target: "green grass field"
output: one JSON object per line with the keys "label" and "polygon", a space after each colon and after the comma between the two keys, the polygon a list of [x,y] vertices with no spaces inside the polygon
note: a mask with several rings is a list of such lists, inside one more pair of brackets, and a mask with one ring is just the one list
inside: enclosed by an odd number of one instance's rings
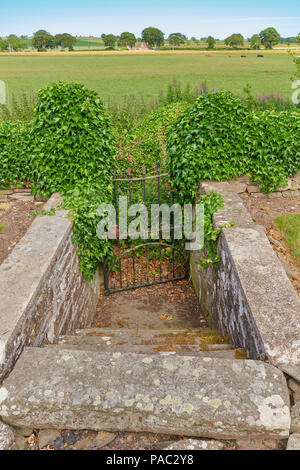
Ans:
{"label": "green grass field", "polygon": [[206,81],[209,87],[214,87],[218,90],[227,89],[239,94],[243,94],[243,89],[248,82],[252,85],[254,93],[258,95],[274,92],[290,98],[292,91],[290,78],[296,68],[287,53],[267,54],[262,58],[257,58],[255,54],[246,54],[247,58],[241,58],[239,53],[232,54],[232,58],[229,58],[230,52],[216,54],[212,57],[207,57],[203,54],[197,54],[131,55],[61,55],[46,56],[40,55],[0,56],[0,79],[7,83],[9,92],[17,94],[22,90],[36,91],[51,82],[59,80],[75,80],[99,92],[105,100],[109,97],[119,100],[126,94],[135,94],[148,99],[157,94],[160,88],[165,88],[174,77],[184,85],[189,84],[193,87],[200,86],[201,82]]}

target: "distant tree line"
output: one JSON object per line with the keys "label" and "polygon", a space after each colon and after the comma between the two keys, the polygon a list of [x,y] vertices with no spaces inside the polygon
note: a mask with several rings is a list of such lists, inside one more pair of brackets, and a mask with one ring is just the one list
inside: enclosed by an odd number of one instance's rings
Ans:
{"label": "distant tree line", "polygon": [[5,39],[1,39],[0,37],[0,50],[3,51],[21,51],[27,48],[27,44],[22,38],[17,36],[13,34],[11,34]]}
{"label": "distant tree line", "polygon": [[39,30],[33,34],[32,46],[39,51],[41,51],[49,49],[53,49],[60,46],[62,50],[67,49],[71,52],[76,41],[76,37],[71,35],[67,33],[52,35],[48,32],[44,30]]}
{"label": "distant tree line", "polygon": [[[101,38],[106,49],[115,49],[116,45],[121,48],[134,48],[137,42],[144,42],[150,47],[155,49],[160,48],[166,43],[172,48],[183,46],[184,44],[191,43],[198,47],[203,42],[207,45],[207,49],[214,49],[220,40],[210,35],[208,37],[198,39],[192,36],[189,41],[186,36],[180,32],[172,33],[165,40],[165,35],[160,29],[153,27],[147,27],[142,31],[140,39],[130,32],[122,32],[119,36],[112,34],[102,34]],[[32,46],[40,52],[60,47],[63,50],[67,49],[72,51],[76,42],[77,38],[69,33],[65,33],[53,35],[46,31],[41,29],[33,34],[32,42]],[[300,32],[297,37],[282,38],[275,28],[269,27],[247,39],[251,49],[260,49],[262,45],[267,49],[271,49],[276,45],[280,43],[286,43],[288,44],[298,42],[300,45]],[[19,37],[13,34],[4,39],[0,39],[0,51],[21,51],[28,48],[28,38],[24,36]],[[225,45],[232,48],[236,48],[243,47],[246,40],[241,33],[233,33],[224,40]]]}
{"label": "distant tree line", "polygon": [[[116,44],[120,47],[129,48],[133,48],[138,40],[133,33],[127,32],[123,32],[120,36],[116,36],[112,34],[102,34],[101,37],[103,41],[106,48],[111,49],[115,48]],[[164,45],[164,33],[160,30],[156,28],[152,27],[148,27],[142,31],[140,41],[147,43],[151,47],[158,48]],[[181,41],[183,36],[178,33],[174,33],[174,39],[176,42],[176,44]],[[180,39],[178,36],[176,35],[180,35]]]}
{"label": "distant tree line", "polygon": [[[260,49],[262,44],[266,49],[271,49],[280,42],[280,35],[274,27],[270,27],[263,30],[258,34],[254,34],[250,39],[250,45],[251,49]],[[239,33],[232,35],[225,39],[225,44],[233,48],[236,48],[244,45],[245,38]]]}
{"label": "distant tree line", "polygon": [[[251,49],[260,49],[262,45],[267,49],[271,49],[276,45],[283,42],[287,43],[300,41],[300,34],[296,37],[286,38],[282,38],[274,27],[270,27],[263,30],[258,34],[255,34],[247,40],[239,33],[234,33],[225,39],[224,42],[228,47],[234,48],[243,47],[245,42],[248,41]],[[160,48],[167,42],[170,47],[179,47],[187,43],[188,39],[185,35],[179,32],[170,34],[166,40],[165,40],[163,32],[157,28],[151,27],[143,29],[140,40],[143,41],[153,48]],[[133,33],[125,32],[118,36],[111,34],[102,34],[101,38],[103,39],[106,48],[114,48],[116,44],[120,47],[133,48],[138,40]],[[208,49],[214,49],[219,40],[210,35],[206,38],[201,38],[200,40],[194,37],[191,37],[190,41],[196,45],[200,45],[200,41],[206,43]]]}

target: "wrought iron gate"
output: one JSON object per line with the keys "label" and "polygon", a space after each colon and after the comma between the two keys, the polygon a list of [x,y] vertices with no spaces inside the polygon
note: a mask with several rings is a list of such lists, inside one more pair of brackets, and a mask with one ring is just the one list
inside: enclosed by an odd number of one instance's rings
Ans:
{"label": "wrought iron gate", "polygon": [[116,239],[114,245],[114,258],[110,264],[106,258],[103,263],[104,271],[104,281],[106,294],[169,282],[187,278],[189,274],[189,267],[188,256],[184,249],[184,244],[182,240],[174,240],[174,216],[171,212],[170,238],[164,240],[161,220],[159,216],[159,236],[157,241],[149,241],[149,226],[146,231],[146,237],[134,241],[129,239],[123,240],[119,230],[119,209],[118,196],[123,195],[129,196],[129,205],[139,202],[149,208],[151,204],[169,203],[174,204],[174,192],[170,187],[169,180],[170,174],[160,172],[160,165],[158,162],[156,175],[147,176],[143,167],[142,177],[133,177],[129,168],[127,178],[118,178],[114,171],[114,200],[116,212]]}

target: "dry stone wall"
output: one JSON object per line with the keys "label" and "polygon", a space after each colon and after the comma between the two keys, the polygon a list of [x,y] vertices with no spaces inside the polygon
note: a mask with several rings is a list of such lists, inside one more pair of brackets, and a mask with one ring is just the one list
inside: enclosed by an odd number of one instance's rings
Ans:
{"label": "dry stone wall", "polygon": [[223,229],[218,241],[218,251],[221,259],[217,269],[211,267],[206,270],[199,267],[201,252],[193,251],[191,257],[191,267],[193,283],[203,311],[208,318],[212,326],[222,334],[228,333],[234,346],[247,349],[250,359],[265,359],[275,365],[286,364],[300,364],[300,327],[299,323],[300,301],[281,264],[272,249],[262,227],[254,224],[241,199],[232,189],[232,184],[217,182],[203,182],[200,189],[201,193],[208,193],[213,190],[220,193],[224,200],[224,208],[214,215],[214,226],[219,227],[233,221],[236,226]]}
{"label": "dry stone wall", "polygon": [[[72,244],[72,223],[65,210],[57,210],[54,216],[40,216],[36,218],[25,235],[0,267],[0,381],[10,372],[25,346],[31,345],[39,346],[45,343],[53,343],[59,335],[71,332],[78,328],[90,326],[94,316],[100,293],[100,273],[97,272],[92,283],[87,283],[80,271],[79,261],[76,251],[76,246]],[[44,207],[47,212],[52,207],[57,207],[61,201],[58,195],[53,195]]]}

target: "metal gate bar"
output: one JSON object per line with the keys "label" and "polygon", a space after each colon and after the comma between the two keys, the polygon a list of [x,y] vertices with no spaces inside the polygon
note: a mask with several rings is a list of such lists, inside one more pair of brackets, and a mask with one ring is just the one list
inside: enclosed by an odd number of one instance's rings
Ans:
{"label": "metal gate bar", "polygon": [[[158,162],[156,175],[146,176],[145,167],[142,170],[143,177],[133,178],[129,167],[128,172],[128,178],[117,178],[115,168],[113,181],[114,193],[114,199],[116,211],[116,232],[117,238],[115,260],[109,268],[105,257],[103,265],[105,290],[106,294],[143,287],[160,284],[172,281],[186,279],[189,273],[189,266],[186,259],[180,266],[176,263],[176,252],[180,249],[175,245],[174,229],[174,214],[171,212],[171,225],[170,229],[171,243],[166,243],[162,237],[162,226],[161,222],[162,218],[161,213],[159,217],[159,237],[158,241],[147,242],[122,251],[119,230],[118,184],[128,183],[129,201],[131,206],[133,199],[133,185],[137,182],[141,182],[142,186],[141,190],[143,201],[146,207],[148,202],[147,193],[147,181],[157,179],[157,203],[161,205],[161,179],[171,176],[169,174],[160,172],[160,165]],[[154,274],[154,279],[150,279],[149,272],[150,253],[153,247],[158,247],[159,280]],[[146,271],[143,273],[145,278],[144,282],[137,282],[136,270],[142,266],[138,262],[136,254],[142,247],[145,251],[145,263]],[[172,253],[171,258],[171,276],[169,276],[168,269],[164,277],[162,267],[163,269],[162,248],[171,249]],[[127,280],[127,286],[123,278],[123,269],[122,264],[126,255],[131,256],[132,276],[131,282]],[[171,203],[174,204],[174,191],[171,189]],[[118,273],[118,279],[116,279],[114,268]],[[181,251],[181,258],[184,258],[184,253]],[[113,286],[110,284],[113,279],[115,282]],[[151,232],[148,226],[147,235]],[[118,285],[115,284],[118,280]]]}

